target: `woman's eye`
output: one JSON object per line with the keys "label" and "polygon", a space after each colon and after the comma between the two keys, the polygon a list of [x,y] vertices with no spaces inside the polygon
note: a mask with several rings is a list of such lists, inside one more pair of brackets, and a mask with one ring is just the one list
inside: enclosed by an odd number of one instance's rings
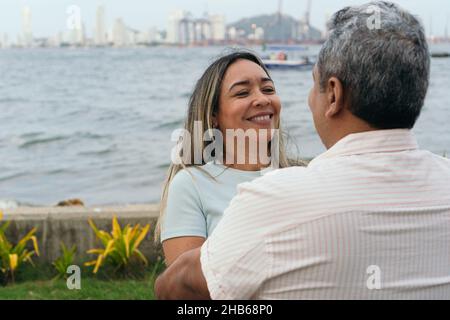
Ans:
{"label": "woman's eye", "polygon": [[236,96],[241,97],[247,96],[249,93],[248,91],[242,91],[238,93],[237,92]]}
{"label": "woman's eye", "polygon": [[264,88],[263,91],[266,93],[274,93],[275,91],[275,89],[271,87],[266,87],[268,88]]}

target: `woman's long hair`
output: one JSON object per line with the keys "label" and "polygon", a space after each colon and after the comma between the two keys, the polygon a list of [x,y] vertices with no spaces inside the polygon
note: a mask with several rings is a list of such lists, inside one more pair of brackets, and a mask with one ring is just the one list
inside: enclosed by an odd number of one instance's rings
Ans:
{"label": "woman's long hair", "polygon": [[[203,151],[212,142],[203,140],[203,132],[195,137],[195,132],[194,128],[195,122],[201,122],[204,132],[210,132],[214,129],[213,124],[213,117],[217,115],[219,111],[219,102],[222,84],[226,72],[231,65],[238,60],[244,59],[255,63],[265,70],[269,77],[269,73],[263,62],[252,52],[240,50],[224,56],[212,63],[207,69],[198,81],[190,98],[187,118],[185,124],[185,131],[190,134],[191,139],[182,139],[180,147],[180,150],[191,150],[183,154],[179,154],[178,164],[171,163],[163,187],[160,204],[160,216],[156,227],[155,236],[155,240],[158,241],[160,237],[161,227],[162,222],[167,205],[168,194],[170,183],[178,172],[189,167],[199,167],[206,164],[205,159],[202,159],[202,164],[200,165],[194,161],[194,155],[199,154],[203,155]],[[301,161],[294,161],[288,160],[286,153],[285,138],[280,133],[278,147],[279,145],[278,159],[280,168],[284,168],[294,165],[302,165]],[[277,123],[277,128],[281,133],[280,123]],[[195,148],[200,148],[200,150],[195,150]]]}

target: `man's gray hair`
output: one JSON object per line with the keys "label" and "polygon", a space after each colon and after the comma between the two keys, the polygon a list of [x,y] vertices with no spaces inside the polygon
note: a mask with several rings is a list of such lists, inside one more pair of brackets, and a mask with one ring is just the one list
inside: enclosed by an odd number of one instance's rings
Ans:
{"label": "man's gray hair", "polygon": [[347,7],[334,14],[329,23],[329,37],[320,52],[317,65],[319,73],[321,89],[324,90],[330,77],[337,77],[343,84],[352,114],[364,120],[378,129],[412,128],[420,114],[426,95],[429,83],[430,63],[430,56],[423,26],[416,17],[392,3],[383,1],[378,1],[359,6]]}

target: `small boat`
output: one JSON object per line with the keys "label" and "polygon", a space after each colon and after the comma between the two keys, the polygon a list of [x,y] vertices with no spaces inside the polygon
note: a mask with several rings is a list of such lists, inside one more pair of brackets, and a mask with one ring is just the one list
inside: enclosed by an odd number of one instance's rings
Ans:
{"label": "small boat", "polygon": [[303,59],[305,60],[289,60],[285,61],[281,60],[263,60],[264,65],[269,69],[280,69],[284,70],[295,69],[304,69],[311,68],[314,64],[309,61],[308,59]]}
{"label": "small boat", "polygon": [[309,69],[315,64],[307,55],[308,47],[301,46],[297,45],[269,45],[263,47],[263,62],[268,69],[290,70],[294,69],[295,70]]}
{"label": "small boat", "polygon": [[437,53],[433,53],[430,55],[434,58],[448,58],[450,57],[450,53],[446,52],[435,52]]}

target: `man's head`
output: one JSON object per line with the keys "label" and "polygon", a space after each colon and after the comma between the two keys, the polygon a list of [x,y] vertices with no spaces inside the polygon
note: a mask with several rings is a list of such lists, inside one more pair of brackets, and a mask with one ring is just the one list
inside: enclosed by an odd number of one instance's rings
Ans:
{"label": "man's head", "polygon": [[325,145],[329,148],[346,135],[358,132],[381,129],[411,129],[419,116],[425,99],[429,82],[430,57],[423,27],[417,18],[392,3],[379,1],[359,6],[345,8],[333,15],[329,23],[329,38],[322,47],[314,73],[314,87],[311,91],[309,102],[317,130]]}

